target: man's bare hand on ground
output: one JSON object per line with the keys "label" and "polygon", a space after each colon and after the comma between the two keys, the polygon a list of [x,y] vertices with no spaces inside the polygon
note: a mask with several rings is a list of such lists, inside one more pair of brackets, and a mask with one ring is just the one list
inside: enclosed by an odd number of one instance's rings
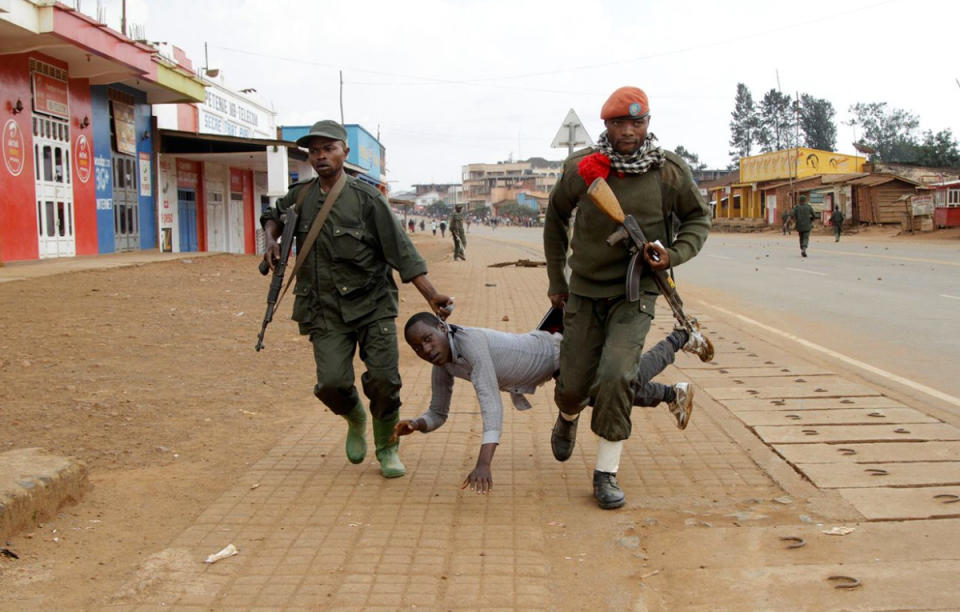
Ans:
{"label": "man's bare hand on ground", "polygon": [[486,494],[492,491],[493,483],[491,467],[493,457],[498,444],[496,443],[484,443],[481,447],[476,466],[463,482],[461,489],[469,488],[479,494]]}
{"label": "man's bare hand on ground", "polygon": [[492,491],[493,482],[491,469],[489,464],[482,464],[478,463],[474,470],[469,474],[462,484],[461,489],[468,488],[478,494],[486,494]]}

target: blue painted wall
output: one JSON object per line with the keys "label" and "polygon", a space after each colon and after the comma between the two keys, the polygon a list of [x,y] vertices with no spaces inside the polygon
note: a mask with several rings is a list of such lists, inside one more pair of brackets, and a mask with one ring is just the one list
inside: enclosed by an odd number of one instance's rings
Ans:
{"label": "blue painted wall", "polygon": [[381,146],[378,140],[358,124],[347,124],[346,128],[348,136],[348,145],[350,150],[347,161],[365,169],[365,174],[378,181],[383,180],[381,170]]}
{"label": "blue painted wall", "polygon": [[537,200],[524,193],[517,193],[517,202],[522,206],[530,208],[534,210],[538,210]]}
{"label": "blue painted wall", "polygon": [[107,96],[107,88],[103,86],[91,86],[91,95],[95,183],[95,190],[97,202],[97,209],[96,213],[97,223],[98,249],[100,253],[111,253],[115,251],[114,216],[112,205],[112,175],[109,103]]}
{"label": "blue painted wall", "polygon": [[[153,164],[153,145],[150,133],[151,107],[147,104],[145,92],[118,84],[107,86],[91,86],[91,100],[93,116],[94,149],[96,185],[96,197],[98,201],[97,222],[99,253],[110,253],[115,251],[114,226],[114,215],[112,205],[112,144],[110,136],[110,120],[108,87],[134,96],[138,156],[137,163],[138,203],[140,227],[140,249],[155,249],[158,243],[157,214],[153,192],[156,181]],[[148,196],[140,195],[141,164],[146,164],[149,168],[151,192]],[[149,154],[149,161],[138,158],[140,153]],[[145,132],[149,138],[142,139]]]}

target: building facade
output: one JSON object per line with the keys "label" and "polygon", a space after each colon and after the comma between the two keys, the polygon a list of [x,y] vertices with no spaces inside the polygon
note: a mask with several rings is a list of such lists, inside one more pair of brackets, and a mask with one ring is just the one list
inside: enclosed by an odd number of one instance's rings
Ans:
{"label": "building facade", "polygon": [[[258,220],[261,213],[287,191],[291,153],[296,158],[306,158],[294,144],[277,139],[277,114],[250,89],[238,91],[227,86],[218,71],[217,78],[202,76],[207,91],[202,103],[162,105],[154,106],[158,135],[158,174],[161,194],[158,215],[161,250],[174,252],[197,251],[212,251],[249,254],[262,252],[264,241]],[[165,47],[162,52],[188,66],[193,64],[175,47]]]}
{"label": "building facade", "polygon": [[10,261],[95,254],[157,247],[159,237],[155,220],[156,186],[150,112],[150,104],[203,99],[203,84],[186,69],[159,56],[153,47],[134,41],[74,9],[58,3],[8,0],[0,13],[0,89],[3,93],[2,150],[4,161],[0,170],[0,260]]}
{"label": "building facade", "polygon": [[516,201],[520,192],[549,192],[560,178],[563,161],[550,161],[540,158],[533,158],[521,162],[475,163],[464,165],[462,171],[464,201],[469,205],[470,210],[490,207],[495,203],[507,201]]}

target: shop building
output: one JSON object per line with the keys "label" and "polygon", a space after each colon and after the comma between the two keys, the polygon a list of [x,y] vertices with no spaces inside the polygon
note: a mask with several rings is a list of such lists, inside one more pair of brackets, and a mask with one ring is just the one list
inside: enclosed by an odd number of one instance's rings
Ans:
{"label": "shop building", "polygon": [[[161,250],[177,252],[196,251],[214,251],[236,253],[257,253],[263,251],[263,237],[258,221],[261,212],[287,191],[292,155],[294,167],[307,156],[292,143],[277,138],[276,113],[251,90],[236,91],[226,86],[221,78],[215,80],[205,77],[206,96],[201,104],[154,105],[158,133],[159,201],[157,221],[159,226]],[[160,47],[163,52],[188,65],[190,61],[175,47]]]}
{"label": "shop building", "polygon": [[74,9],[58,3],[7,0],[0,11],[0,122],[3,162],[0,166],[0,260],[10,261],[104,253],[127,249],[155,248],[159,239],[155,219],[155,190],[149,104],[203,99],[203,84],[187,70],[159,56],[153,47],[137,42]]}

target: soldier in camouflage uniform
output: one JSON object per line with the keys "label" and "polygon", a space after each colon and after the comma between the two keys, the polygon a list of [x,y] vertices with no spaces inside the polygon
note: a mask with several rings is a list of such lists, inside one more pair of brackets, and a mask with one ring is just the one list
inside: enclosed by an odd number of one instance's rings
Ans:
{"label": "soldier in camouflage uniform", "polygon": [[[389,442],[399,417],[401,379],[398,370],[398,350],[395,320],[398,313],[398,291],[391,271],[398,270],[402,282],[412,282],[439,316],[445,318],[452,309],[452,299],[438,292],[427,279],[427,266],[395,218],[384,196],[370,185],[349,177],[297,275],[292,319],[298,321],[300,333],[309,336],[313,346],[317,377],[314,394],[334,413],[345,418],[349,426],[344,449],[351,463],[362,463],[366,453],[366,412],[354,382],[353,357],[357,349],[367,369],[361,377],[363,390],[370,402],[376,454],[383,477],[401,477],[406,471],[398,455],[398,442]],[[282,213],[295,204],[302,190],[307,190],[302,201],[296,234],[297,246],[301,246],[330,190],[341,176],[348,151],[346,130],[339,124],[330,120],[314,123],[309,133],[296,141],[309,151],[309,162],[319,177],[293,185],[288,193],[260,217],[266,238],[265,259],[272,268],[279,258],[277,239],[283,231]]]}
{"label": "soldier in camouflage uniform", "polygon": [[465,261],[465,252],[466,240],[462,210],[462,205],[455,205],[455,210],[450,219],[449,228],[453,237],[454,245],[454,260],[460,259]]}

